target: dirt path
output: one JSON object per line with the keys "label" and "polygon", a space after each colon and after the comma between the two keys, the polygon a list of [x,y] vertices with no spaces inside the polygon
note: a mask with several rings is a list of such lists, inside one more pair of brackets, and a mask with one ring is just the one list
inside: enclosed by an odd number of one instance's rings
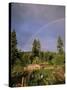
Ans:
{"label": "dirt path", "polygon": [[53,65],[45,64],[31,64],[26,67],[24,67],[24,71],[31,71],[41,69],[41,68],[46,69],[54,69],[54,66]]}

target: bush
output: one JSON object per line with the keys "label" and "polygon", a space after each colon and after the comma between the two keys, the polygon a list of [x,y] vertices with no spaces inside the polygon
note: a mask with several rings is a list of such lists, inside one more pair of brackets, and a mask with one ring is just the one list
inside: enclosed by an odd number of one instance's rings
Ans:
{"label": "bush", "polygon": [[32,64],[40,64],[41,62],[40,58],[39,57],[35,57],[33,60]]}
{"label": "bush", "polygon": [[53,64],[59,65],[63,65],[65,61],[64,55],[59,55],[57,54],[52,61]]}
{"label": "bush", "polygon": [[[65,79],[64,81],[64,74],[60,73],[62,72],[58,73],[59,69],[58,70],[54,69],[53,70],[47,69],[41,69],[39,70],[33,71],[30,76],[30,78],[28,82],[29,87],[30,86],[43,85],[50,85],[57,84],[64,83]],[[64,72],[61,67],[60,70],[60,71]],[[61,74],[62,74],[62,75],[61,76]]]}
{"label": "bush", "polygon": [[24,53],[21,61],[22,61],[22,65],[25,66],[26,66],[31,63],[30,56],[28,53]]}
{"label": "bush", "polygon": [[54,58],[55,54],[56,53],[50,52],[45,52],[44,56],[46,61],[50,61]]}
{"label": "bush", "polygon": [[50,70],[43,70],[45,69],[41,70],[43,69],[35,71],[31,74],[30,78],[29,83],[28,82],[29,86],[31,86],[42,85],[46,85],[53,84],[55,81],[55,76],[54,78],[53,73],[52,75]]}
{"label": "bush", "polygon": [[35,70],[37,71],[33,71],[30,77],[29,84],[28,82],[29,86],[30,86],[43,85],[44,85],[43,80],[43,76],[44,72],[40,70]]}

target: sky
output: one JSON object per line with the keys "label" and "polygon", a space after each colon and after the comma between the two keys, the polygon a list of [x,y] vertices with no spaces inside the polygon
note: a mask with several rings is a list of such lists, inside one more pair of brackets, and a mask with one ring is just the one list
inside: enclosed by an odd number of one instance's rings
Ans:
{"label": "sky", "polygon": [[64,44],[65,42],[65,8],[64,6],[48,5],[36,4],[32,4],[16,3],[12,3],[11,6],[11,31],[15,29],[16,33],[17,41],[18,44],[17,45],[18,49],[21,49],[23,51],[30,51],[32,50],[32,46],[34,39],[39,39],[41,46],[41,50],[48,51],[57,51],[57,40],[59,35],[63,41]]}

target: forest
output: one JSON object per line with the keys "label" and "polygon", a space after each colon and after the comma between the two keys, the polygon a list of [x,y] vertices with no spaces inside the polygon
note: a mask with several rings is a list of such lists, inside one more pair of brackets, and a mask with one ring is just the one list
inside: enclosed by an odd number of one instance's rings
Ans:
{"label": "forest", "polygon": [[41,43],[39,39],[38,40],[35,38],[32,44],[32,46],[31,51],[28,51],[26,52],[18,49],[17,46],[18,43],[17,42],[16,33],[14,29],[12,32],[11,30],[11,52],[10,50],[11,56],[10,54],[11,62],[10,60],[11,64],[10,66],[11,70],[11,80],[10,85],[13,87],[18,87],[33,86],[51,85],[64,84],[65,82],[65,55],[64,44],[62,38],[59,36],[58,35],[56,42],[57,40],[57,44],[56,46],[57,50],[56,52],[46,51],[42,51],[41,48]]}

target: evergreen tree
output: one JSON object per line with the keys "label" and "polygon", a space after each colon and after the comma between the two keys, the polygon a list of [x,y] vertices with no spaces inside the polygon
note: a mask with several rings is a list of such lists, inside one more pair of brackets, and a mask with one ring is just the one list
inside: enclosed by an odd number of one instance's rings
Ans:
{"label": "evergreen tree", "polygon": [[35,39],[33,43],[32,52],[34,57],[35,56],[39,56],[40,54],[40,41]]}
{"label": "evergreen tree", "polygon": [[17,56],[17,46],[16,33],[14,29],[11,33],[11,66],[13,66],[16,60]]}
{"label": "evergreen tree", "polygon": [[59,35],[57,42],[57,47],[58,53],[62,54],[63,52],[63,42],[60,36]]}

